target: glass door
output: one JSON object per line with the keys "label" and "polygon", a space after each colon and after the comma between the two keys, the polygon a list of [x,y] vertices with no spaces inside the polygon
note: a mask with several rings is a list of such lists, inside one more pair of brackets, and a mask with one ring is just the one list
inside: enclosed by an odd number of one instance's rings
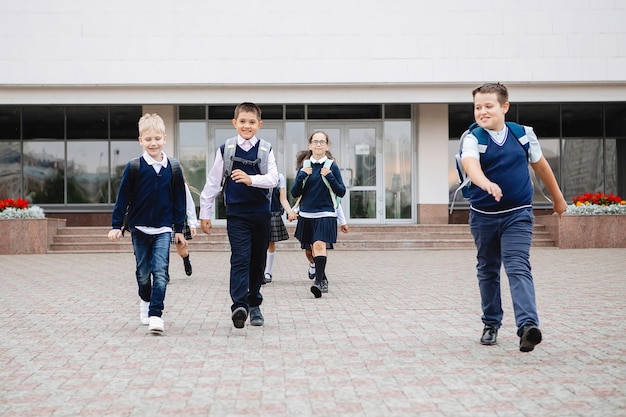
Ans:
{"label": "glass door", "polygon": [[361,224],[376,223],[384,223],[384,193],[382,177],[382,146],[380,136],[380,123],[370,123],[354,125],[350,124],[316,123],[311,126],[310,131],[323,130],[329,135],[331,145],[329,149],[339,166],[342,173],[342,178],[347,189],[346,195],[342,199],[342,207],[347,220]]}

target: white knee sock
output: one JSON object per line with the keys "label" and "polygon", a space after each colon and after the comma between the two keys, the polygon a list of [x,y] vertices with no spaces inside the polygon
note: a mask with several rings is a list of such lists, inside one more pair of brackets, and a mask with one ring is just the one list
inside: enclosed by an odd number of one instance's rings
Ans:
{"label": "white knee sock", "polygon": [[267,252],[266,264],[265,273],[269,273],[272,274],[273,265],[275,256],[275,252]]}

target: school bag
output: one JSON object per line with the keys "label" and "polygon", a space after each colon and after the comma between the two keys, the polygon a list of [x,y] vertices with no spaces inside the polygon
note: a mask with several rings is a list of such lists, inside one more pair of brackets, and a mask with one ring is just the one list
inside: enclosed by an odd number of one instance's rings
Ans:
{"label": "school bag", "polygon": [[[226,179],[231,175],[237,144],[237,137],[234,137],[227,140],[224,145],[224,150],[222,156],[224,162],[223,175],[221,183],[222,190],[222,194],[224,198],[224,204],[226,204],[225,193],[225,185],[227,184]],[[259,139],[259,146],[257,154],[257,158],[255,161],[243,160],[237,161],[249,165],[258,165],[260,168],[261,174],[266,174],[268,171],[268,156],[271,149],[271,144],[263,139]],[[268,189],[268,199],[270,199],[272,189]]]}
{"label": "school bag", "polygon": [[[135,186],[136,180],[136,176],[139,171],[140,167],[140,157],[135,157],[129,161],[130,168],[129,175],[130,182],[131,186],[131,196]],[[182,179],[182,173],[179,161],[173,158],[168,158],[168,160],[171,165],[172,169],[172,175],[171,184],[173,184],[175,179]],[[130,207],[130,202],[127,206],[121,230],[123,237],[125,232],[126,231],[130,231],[128,219]]]}
{"label": "school bag", "polygon": [[[336,195],[332,189],[332,188],[325,176],[322,176],[322,179],[328,189],[332,199],[334,208],[336,210],[340,204],[341,198]],[[330,169],[334,161],[328,157],[324,163],[323,168]],[[303,162],[303,168],[311,167],[311,160],[306,158]],[[306,178],[303,183],[303,187],[306,182]]]}

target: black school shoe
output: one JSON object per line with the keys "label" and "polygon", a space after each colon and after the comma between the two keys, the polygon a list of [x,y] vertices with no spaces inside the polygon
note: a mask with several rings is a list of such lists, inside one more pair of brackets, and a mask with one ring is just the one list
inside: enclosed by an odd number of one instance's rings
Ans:
{"label": "black school shoe", "polygon": [[483,345],[495,345],[497,342],[497,337],[498,331],[499,330],[494,327],[489,325],[485,325],[483,331],[482,338],[481,336],[480,343]]}
{"label": "black school shoe", "polygon": [[192,274],[192,267],[190,262],[189,255],[187,255],[187,256],[183,258],[183,260],[185,272],[187,276],[191,276]]}
{"label": "black school shoe", "polygon": [[234,327],[239,329],[244,328],[245,324],[248,314],[247,310],[243,307],[238,307],[238,308],[234,310],[231,317],[233,322]]}
{"label": "black school shoe", "polygon": [[533,325],[527,325],[523,327],[522,334],[520,338],[520,352],[530,352],[534,350],[534,347],[542,341],[542,334],[540,330],[537,326]]}
{"label": "black school shoe", "polygon": [[319,284],[315,284],[311,286],[310,290],[313,294],[316,299],[322,297],[322,289],[320,285]]}

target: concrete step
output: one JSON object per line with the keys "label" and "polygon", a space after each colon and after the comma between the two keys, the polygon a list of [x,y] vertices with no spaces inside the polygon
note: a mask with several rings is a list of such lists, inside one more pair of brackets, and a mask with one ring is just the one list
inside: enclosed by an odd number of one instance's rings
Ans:
{"label": "concrete step", "polygon": [[[468,224],[454,225],[351,225],[347,234],[338,232],[338,241],[335,245],[335,250],[365,250],[458,249],[473,249],[474,245]],[[130,234],[113,243],[107,240],[108,227],[65,227],[58,230],[49,249],[49,253],[133,252]],[[198,252],[229,251],[230,247],[225,226],[215,226],[210,236],[199,232],[197,237],[190,241],[190,250]],[[533,247],[555,247],[555,242],[543,225],[535,225],[533,243]],[[295,225],[288,225],[290,239],[277,244],[278,250],[301,251],[299,242],[294,237]]]}

